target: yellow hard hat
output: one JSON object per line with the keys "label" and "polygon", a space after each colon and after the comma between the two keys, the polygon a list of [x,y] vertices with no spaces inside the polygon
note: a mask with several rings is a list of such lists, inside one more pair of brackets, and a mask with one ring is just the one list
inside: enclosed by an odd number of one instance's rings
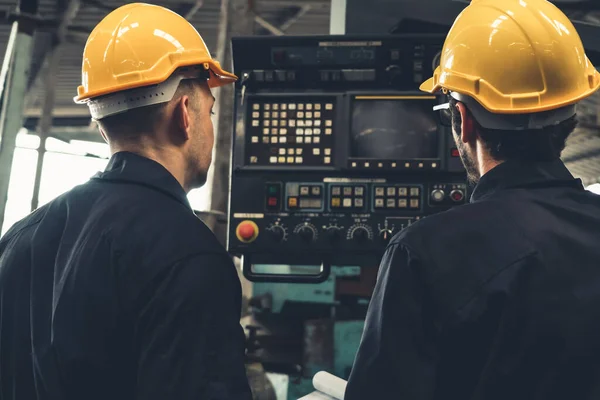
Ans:
{"label": "yellow hard hat", "polygon": [[119,7],[106,16],[94,29],[88,39],[84,50],[82,66],[82,84],[78,88],[78,95],[73,99],[77,103],[87,103],[91,99],[120,92],[162,83],[168,80],[175,71],[183,67],[198,66],[209,72],[208,83],[210,87],[216,87],[235,82],[237,78],[234,74],[224,71],[218,61],[214,60],[202,38],[195,28],[183,17],[163,7],[141,3],[133,3]]}
{"label": "yellow hard hat", "polygon": [[443,90],[472,97],[490,113],[505,114],[529,114],[553,110],[572,105],[593,94],[600,86],[600,76],[586,55],[580,38],[573,25],[563,12],[546,0],[472,0],[456,20],[448,35],[443,48],[440,64],[436,69],[433,77],[420,85],[423,92],[434,93]]}

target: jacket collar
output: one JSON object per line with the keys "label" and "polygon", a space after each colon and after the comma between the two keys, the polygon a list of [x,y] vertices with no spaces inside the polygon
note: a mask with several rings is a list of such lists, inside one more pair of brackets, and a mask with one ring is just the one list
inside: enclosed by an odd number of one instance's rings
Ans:
{"label": "jacket collar", "polygon": [[584,190],[584,187],[580,179],[575,179],[560,159],[549,162],[540,162],[530,163],[515,161],[508,161],[501,164],[494,168],[482,177],[472,193],[471,202],[477,202],[503,189],[566,186]]}
{"label": "jacket collar", "polygon": [[118,152],[112,156],[104,172],[100,172],[91,179],[93,179],[117,182],[131,183],[149,187],[169,196],[181,203],[191,210],[192,209],[184,190],[172,174],[163,166],[158,162],[130,152]]}

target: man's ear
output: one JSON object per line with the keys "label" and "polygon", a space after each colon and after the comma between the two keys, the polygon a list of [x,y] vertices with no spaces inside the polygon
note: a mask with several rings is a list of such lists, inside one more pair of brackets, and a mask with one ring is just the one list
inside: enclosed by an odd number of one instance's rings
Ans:
{"label": "man's ear", "polygon": [[475,122],[471,114],[463,103],[459,102],[456,105],[460,113],[462,122],[461,129],[461,141],[464,143],[471,143],[475,141],[476,137]]}
{"label": "man's ear", "polygon": [[103,139],[107,144],[110,144],[108,138],[106,134],[103,130],[103,129],[98,126],[98,128]]}
{"label": "man's ear", "polygon": [[177,102],[173,111],[174,123],[180,136],[183,140],[189,140],[191,132],[191,120],[192,122],[189,97],[187,95],[183,95]]}

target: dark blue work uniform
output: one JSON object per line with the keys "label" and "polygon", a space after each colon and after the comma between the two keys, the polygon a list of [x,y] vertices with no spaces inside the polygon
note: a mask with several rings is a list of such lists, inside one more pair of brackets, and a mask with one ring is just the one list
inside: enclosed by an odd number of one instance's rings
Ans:
{"label": "dark blue work uniform", "polygon": [[106,171],[42,207],[12,227],[0,241],[0,399],[5,400],[150,400],[251,399],[244,364],[244,333],[240,325],[241,287],[233,262],[211,232],[193,213],[183,189],[172,175],[158,163],[131,153],[118,153],[110,160]]}
{"label": "dark blue work uniform", "polygon": [[363,338],[348,384],[345,400],[386,399],[413,400],[595,400],[600,399],[600,197],[584,190],[580,181],[573,178],[562,162],[532,164],[505,162],[484,175],[473,193],[470,204],[424,219],[393,238],[382,261],[377,284],[369,310]]}

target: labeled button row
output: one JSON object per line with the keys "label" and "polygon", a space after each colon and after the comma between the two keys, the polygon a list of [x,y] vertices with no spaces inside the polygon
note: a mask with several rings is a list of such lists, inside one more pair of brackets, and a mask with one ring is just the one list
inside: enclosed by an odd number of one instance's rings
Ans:
{"label": "labeled button row", "polygon": [[386,208],[391,209],[404,209],[408,208],[413,209],[418,209],[420,206],[420,199],[388,199],[376,198],[375,201],[375,208],[378,209]]}
{"label": "labeled button row", "polygon": [[364,198],[345,198],[333,197],[331,200],[331,208],[364,208]]}
{"label": "labeled button row", "polygon": [[358,186],[354,187],[348,186],[340,187],[342,186],[333,186],[332,189],[332,196],[341,196],[343,192],[344,197],[345,196],[364,196],[364,187],[362,186]]}
{"label": "labeled button row", "polygon": [[420,188],[418,187],[375,187],[375,196],[380,197],[386,196],[391,197],[396,197],[394,196],[402,197],[406,197],[410,195],[410,197],[416,197],[420,196]]}
{"label": "labeled button row", "polygon": [[290,110],[323,110],[321,109],[329,110],[333,110],[333,103],[324,103],[326,104],[318,103],[271,103],[261,104],[256,103],[252,105],[252,110],[255,111],[263,110],[267,111]]}

